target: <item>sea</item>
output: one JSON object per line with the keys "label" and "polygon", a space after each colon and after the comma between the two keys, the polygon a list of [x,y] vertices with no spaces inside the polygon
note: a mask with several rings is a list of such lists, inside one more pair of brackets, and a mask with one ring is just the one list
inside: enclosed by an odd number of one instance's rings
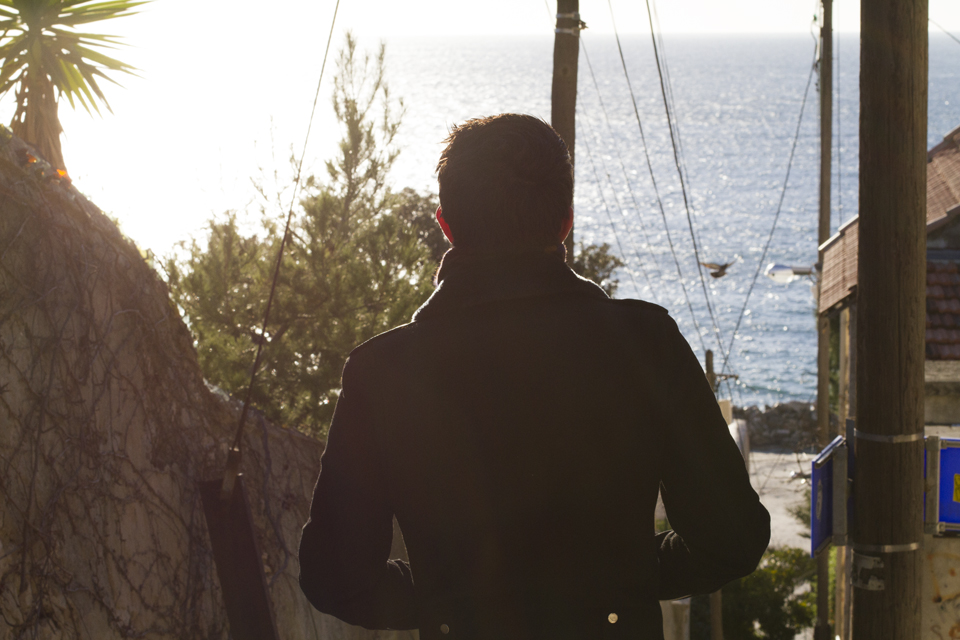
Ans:
{"label": "sea", "polygon": [[[659,44],[679,158],[676,162],[650,35],[621,35],[622,61],[614,35],[592,33],[583,31],[579,61],[576,145],[575,242],[607,245],[626,265],[617,271],[618,297],[640,298],[666,307],[701,360],[707,348],[714,352],[717,369],[735,376],[721,390],[739,406],[814,401],[816,384],[816,348],[814,282],[805,276],[781,285],[762,274],[768,263],[810,268],[816,261],[819,175],[819,98],[813,35],[663,35]],[[393,186],[436,191],[434,167],[450,126],[473,117],[511,111],[534,114],[549,122],[553,37],[387,39],[387,77],[392,95],[402,100],[405,110],[398,145],[402,150],[391,175]],[[831,232],[858,213],[859,35],[835,35]],[[929,54],[928,148],[960,125],[960,44],[943,34],[931,33]],[[696,267],[698,261],[731,265],[720,279]]]}

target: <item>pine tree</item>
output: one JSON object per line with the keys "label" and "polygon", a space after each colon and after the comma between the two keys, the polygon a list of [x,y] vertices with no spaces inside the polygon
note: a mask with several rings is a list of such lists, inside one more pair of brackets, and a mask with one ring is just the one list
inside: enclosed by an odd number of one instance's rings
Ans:
{"label": "pine tree", "polygon": [[194,333],[201,365],[208,380],[235,395],[245,389],[258,340],[266,340],[261,368],[253,396],[253,403],[273,421],[319,436],[324,434],[339,392],[341,370],[349,352],[363,341],[406,321],[432,291],[431,280],[445,241],[433,220],[435,200],[408,190],[393,194],[385,185],[387,174],[398,153],[393,142],[401,120],[384,81],[384,47],[374,56],[358,54],[355,39],[349,34],[338,58],[333,104],[343,134],[336,157],[326,163],[327,179],[306,178],[300,212],[292,226],[266,336],[260,336],[260,324],[282,231],[282,214],[266,215],[259,235],[244,235],[234,213],[210,222],[206,247],[195,240],[185,245],[186,257],[166,261],[170,289]]}
{"label": "pine tree", "polygon": [[[246,234],[233,211],[209,222],[205,244],[194,240],[183,244],[180,258],[167,258],[165,268],[172,295],[193,332],[202,369],[208,381],[237,396],[245,391],[259,340],[264,340],[263,361],[251,401],[271,420],[319,437],[324,436],[339,393],[341,370],[351,349],[376,335],[408,321],[433,290],[432,277],[448,244],[434,219],[438,197],[404,189],[395,193],[386,187],[386,176],[398,154],[394,142],[402,113],[397,113],[384,80],[384,46],[373,56],[357,54],[355,39],[349,33],[337,61],[333,106],[343,134],[336,156],[326,164],[326,180],[308,176],[286,248],[266,336],[261,334],[262,316],[281,239],[284,215],[279,206],[264,206],[259,234]],[[605,245],[582,247],[573,269],[599,283],[612,295],[618,284],[612,272],[624,264]],[[266,190],[259,188],[265,204],[268,200]]]}

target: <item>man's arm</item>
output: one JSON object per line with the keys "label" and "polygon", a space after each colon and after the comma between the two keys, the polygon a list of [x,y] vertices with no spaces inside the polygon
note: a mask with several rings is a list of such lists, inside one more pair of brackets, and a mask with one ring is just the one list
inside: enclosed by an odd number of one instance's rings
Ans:
{"label": "man's arm", "polygon": [[669,325],[661,359],[665,375],[663,379],[665,396],[671,399],[662,441],[665,453],[661,493],[672,530],[658,535],[660,568],[659,591],[661,600],[712,592],[727,582],[749,574],[756,568],[769,541],[769,515],[751,486],[742,456],[730,435],[714,395],[694,354],[671,319],[666,318]]}
{"label": "man's arm", "polygon": [[315,608],[349,623],[372,629],[411,629],[417,627],[412,576],[408,563],[389,559],[393,529],[393,514],[385,495],[374,443],[370,440],[370,426],[364,419],[362,392],[353,379],[348,361],[344,369],[342,390],[337,405],[322,460],[322,469],[315,489],[309,520],[303,529],[299,552],[301,589]]}

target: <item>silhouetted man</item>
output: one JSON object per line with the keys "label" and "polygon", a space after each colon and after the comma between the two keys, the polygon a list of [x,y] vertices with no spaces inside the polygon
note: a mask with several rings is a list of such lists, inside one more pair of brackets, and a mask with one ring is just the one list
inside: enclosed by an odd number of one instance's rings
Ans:
{"label": "silhouetted man", "polygon": [[[769,517],[751,486],[742,459],[696,358],[665,309],[639,300],[611,300],[597,285],[576,275],[565,265],[562,243],[572,224],[573,173],[566,146],[551,127],[531,116],[507,114],[470,121],[452,130],[438,166],[441,207],[436,216],[453,245],[437,273],[438,288],[408,323],[355,348],[344,369],[342,386],[300,551],[302,589],[316,608],[366,628],[420,629],[422,640],[663,638],[659,600],[709,592],[754,570],[768,543]],[[389,559],[394,514],[402,528],[410,562]],[[659,489],[674,530],[654,535],[654,513]]]}

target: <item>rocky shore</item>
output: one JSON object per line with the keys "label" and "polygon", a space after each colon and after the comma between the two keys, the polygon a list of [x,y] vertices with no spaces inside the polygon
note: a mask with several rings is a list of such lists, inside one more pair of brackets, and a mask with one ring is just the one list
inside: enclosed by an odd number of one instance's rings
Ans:
{"label": "rocky shore", "polygon": [[808,451],[815,446],[817,430],[817,418],[814,404],[794,401],[762,409],[756,406],[742,407],[733,407],[733,418],[745,420],[748,428],[751,448],[755,450],[772,449],[794,451]]}

